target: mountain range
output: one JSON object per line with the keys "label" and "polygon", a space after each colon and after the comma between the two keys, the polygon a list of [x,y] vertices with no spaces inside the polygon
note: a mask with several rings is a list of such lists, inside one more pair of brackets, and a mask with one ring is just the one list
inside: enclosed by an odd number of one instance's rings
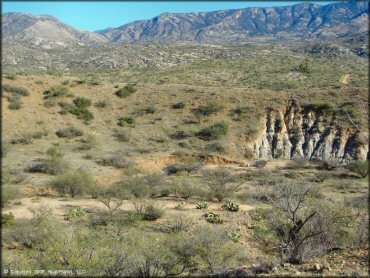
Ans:
{"label": "mountain range", "polygon": [[308,40],[336,39],[368,32],[368,23],[369,5],[367,1],[346,2],[321,5],[306,3],[281,7],[257,8],[249,8],[208,12],[180,13],[166,13],[149,20],[142,20],[123,25],[117,28],[110,28],[93,32],[82,31],[68,25],[49,15],[38,15],[23,13],[6,13],[2,15],[2,34],[5,41],[16,41],[29,42],[36,45],[46,42],[50,42],[63,45],[67,43],[84,44],[114,43],[183,42],[210,43],[219,43],[259,41]]}

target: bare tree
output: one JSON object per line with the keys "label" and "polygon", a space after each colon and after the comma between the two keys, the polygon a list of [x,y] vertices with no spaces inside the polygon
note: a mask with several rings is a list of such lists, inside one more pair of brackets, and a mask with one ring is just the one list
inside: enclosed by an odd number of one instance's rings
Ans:
{"label": "bare tree", "polygon": [[268,197],[275,209],[275,215],[271,218],[271,222],[280,240],[280,244],[279,248],[283,259],[287,260],[291,263],[300,263],[304,261],[305,257],[324,252],[336,246],[338,242],[338,227],[343,224],[353,219],[354,216],[349,208],[341,204],[322,201],[316,202],[308,197],[312,191],[312,187],[304,183],[301,185],[294,185],[286,183],[279,183],[274,186],[272,196]]}
{"label": "bare tree", "polygon": [[188,157],[183,159],[180,165],[181,170],[184,170],[189,175],[192,173],[199,171],[202,168],[203,164],[195,158],[193,157]]}
{"label": "bare tree", "polygon": [[207,183],[215,198],[220,202],[225,198],[229,196],[234,192],[238,192],[240,188],[240,184],[232,174],[230,170],[224,167],[220,167],[214,170],[206,172],[205,176],[207,180]]}
{"label": "bare tree", "polygon": [[159,176],[149,175],[144,177],[138,176],[129,177],[121,181],[120,184],[127,192],[130,199],[135,209],[138,213],[142,214],[144,209],[147,202],[146,199],[153,191],[153,187],[158,184],[161,179]]}
{"label": "bare tree", "polygon": [[98,200],[106,206],[112,213],[115,211],[123,204],[124,194],[123,190],[119,185],[115,184],[105,189],[102,189],[98,194]]}
{"label": "bare tree", "polygon": [[107,225],[113,221],[116,211],[120,208],[123,203],[125,195],[126,195],[124,190],[122,186],[118,183],[110,186],[106,188],[96,187],[91,190],[92,195],[96,196],[98,201],[102,203],[108,208],[108,212],[98,212],[93,216],[98,218],[93,221],[102,224]]}

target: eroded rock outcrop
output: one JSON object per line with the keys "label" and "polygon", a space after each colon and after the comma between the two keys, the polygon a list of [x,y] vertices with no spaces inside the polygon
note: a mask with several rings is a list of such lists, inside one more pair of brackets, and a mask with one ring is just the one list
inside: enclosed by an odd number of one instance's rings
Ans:
{"label": "eroded rock outcrop", "polygon": [[362,160],[366,159],[368,148],[367,144],[362,143],[359,137],[359,133],[356,129],[349,126],[344,127],[340,125],[336,114],[329,109],[318,109],[310,106],[302,107],[293,99],[290,104],[284,109],[277,111],[271,109],[267,111],[265,121],[265,128],[254,142],[252,146],[254,154],[256,158],[268,160],[281,159],[290,159],[302,157],[312,160],[316,159],[330,161],[335,161],[344,164],[354,160]]}

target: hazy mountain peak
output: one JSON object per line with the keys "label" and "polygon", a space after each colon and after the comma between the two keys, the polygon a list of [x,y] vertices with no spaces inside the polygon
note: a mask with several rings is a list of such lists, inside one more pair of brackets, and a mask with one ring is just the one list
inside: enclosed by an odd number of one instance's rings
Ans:
{"label": "hazy mountain peak", "polygon": [[3,34],[5,38],[20,41],[30,41],[35,40],[40,41],[63,42],[86,42],[90,43],[97,42],[104,42],[106,39],[99,34],[76,29],[60,21],[55,17],[48,15],[38,15],[26,13],[5,13],[2,17]]}

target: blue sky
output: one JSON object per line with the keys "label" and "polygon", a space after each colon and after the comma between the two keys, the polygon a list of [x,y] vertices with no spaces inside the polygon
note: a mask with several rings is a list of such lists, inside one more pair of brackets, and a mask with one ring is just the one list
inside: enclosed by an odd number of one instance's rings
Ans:
{"label": "blue sky", "polygon": [[[173,13],[194,12],[202,12],[229,9],[235,9],[249,7],[285,6],[304,2],[302,1],[272,2],[262,1],[264,2],[236,2],[232,1],[214,2],[180,2],[166,1],[158,2],[154,1],[140,2],[110,2],[106,1],[96,2],[57,2],[55,1],[51,2],[45,1],[41,2],[32,1],[28,2],[2,1],[2,12],[23,12],[37,14],[46,14],[54,16],[66,23],[76,28],[84,30],[93,31],[104,29],[110,27],[117,27],[136,20],[150,19],[162,13],[169,12]],[[332,2],[312,2],[324,5]]]}

